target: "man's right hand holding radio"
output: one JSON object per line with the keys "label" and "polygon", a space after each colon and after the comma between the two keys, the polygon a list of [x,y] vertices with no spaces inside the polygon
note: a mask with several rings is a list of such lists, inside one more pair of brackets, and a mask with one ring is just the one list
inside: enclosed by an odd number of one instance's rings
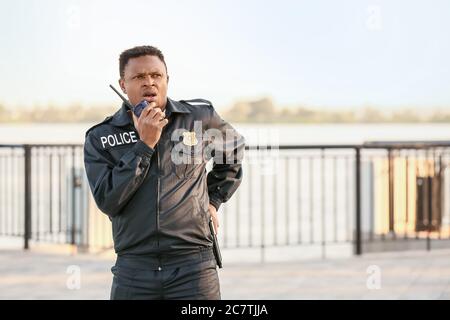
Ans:
{"label": "man's right hand holding radio", "polygon": [[144,108],[139,118],[138,119],[133,112],[129,111],[132,115],[134,124],[138,132],[140,139],[150,147],[154,149],[161,136],[162,129],[167,125],[168,121],[169,120],[165,118],[165,114],[160,108],[156,108],[156,103],[151,101],[148,106]]}

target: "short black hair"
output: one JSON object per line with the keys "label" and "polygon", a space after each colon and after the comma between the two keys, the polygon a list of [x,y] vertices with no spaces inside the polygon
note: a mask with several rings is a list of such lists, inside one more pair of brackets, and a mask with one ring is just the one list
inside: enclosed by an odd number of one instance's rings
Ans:
{"label": "short black hair", "polygon": [[124,74],[124,70],[126,65],[130,59],[135,58],[146,55],[155,56],[159,58],[163,62],[167,73],[167,65],[166,65],[163,53],[157,48],[153,46],[137,46],[126,50],[121,53],[119,59],[119,69],[120,77],[123,78]]}

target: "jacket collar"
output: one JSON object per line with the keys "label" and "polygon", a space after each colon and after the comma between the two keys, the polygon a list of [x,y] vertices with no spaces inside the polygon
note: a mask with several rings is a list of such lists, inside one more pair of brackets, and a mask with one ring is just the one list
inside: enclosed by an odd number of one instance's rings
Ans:
{"label": "jacket collar", "polygon": [[169,116],[172,112],[179,113],[191,113],[191,110],[187,108],[184,104],[178,101],[173,100],[169,98],[168,98],[166,106],[166,115]]}
{"label": "jacket collar", "polygon": [[[127,111],[130,110],[124,102],[121,107],[112,117],[112,119],[110,122],[112,125],[122,127],[120,126],[132,125],[134,124]],[[191,111],[185,106],[180,102],[167,98],[166,111],[166,117],[169,117],[173,113],[190,113]]]}

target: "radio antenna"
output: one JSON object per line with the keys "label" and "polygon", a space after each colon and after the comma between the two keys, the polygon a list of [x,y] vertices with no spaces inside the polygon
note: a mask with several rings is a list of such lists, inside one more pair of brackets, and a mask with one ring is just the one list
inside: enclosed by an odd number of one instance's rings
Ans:
{"label": "radio antenna", "polygon": [[128,107],[129,108],[131,109],[129,110],[133,110],[134,107],[131,104],[123,95],[110,84],[110,88],[114,90],[119,96]]}

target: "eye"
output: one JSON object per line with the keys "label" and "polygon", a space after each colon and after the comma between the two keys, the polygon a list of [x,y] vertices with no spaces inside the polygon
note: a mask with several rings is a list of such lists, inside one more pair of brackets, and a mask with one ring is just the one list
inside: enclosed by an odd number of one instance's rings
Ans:
{"label": "eye", "polygon": [[137,80],[142,80],[146,77],[142,74],[137,74],[139,75],[135,75],[132,79]]}

